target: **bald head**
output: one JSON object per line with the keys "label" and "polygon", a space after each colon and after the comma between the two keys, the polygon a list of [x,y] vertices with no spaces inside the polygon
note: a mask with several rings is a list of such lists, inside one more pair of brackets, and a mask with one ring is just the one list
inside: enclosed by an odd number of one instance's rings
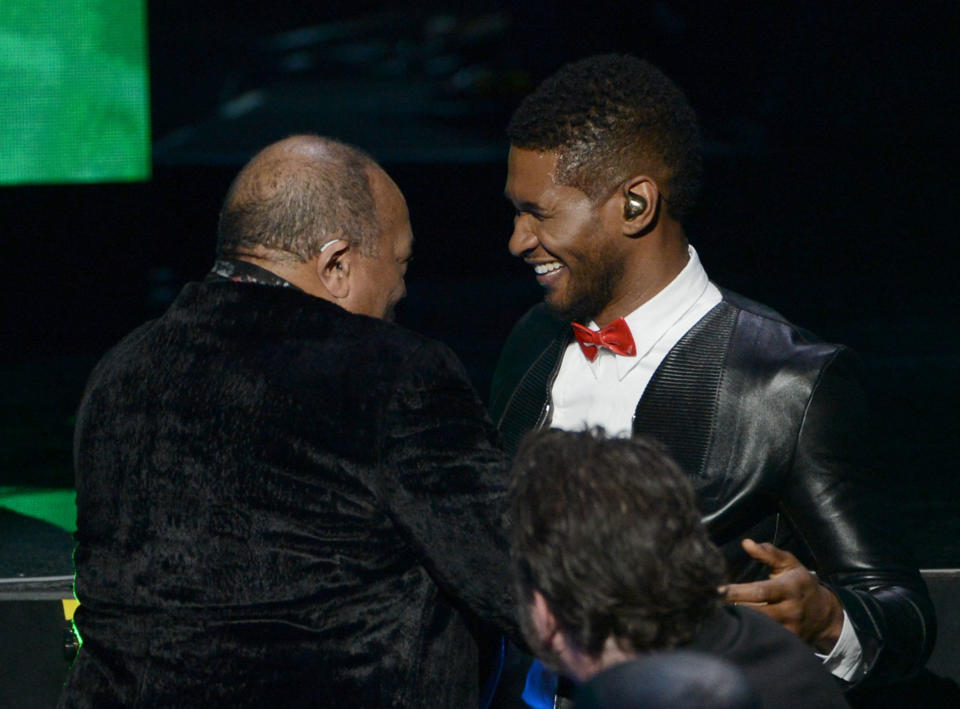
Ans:
{"label": "bald head", "polygon": [[227,194],[220,216],[218,243],[218,257],[235,257],[261,253],[264,247],[279,259],[303,262],[315,256],[323,245],[333,239],[342,239],[366,254],[376,254],[378,243],[377,212],[370,178],[382,172],[373,160],[361,150],[334,140],[317,136],[297,135],[270,145],[255,156],[235,178]]}

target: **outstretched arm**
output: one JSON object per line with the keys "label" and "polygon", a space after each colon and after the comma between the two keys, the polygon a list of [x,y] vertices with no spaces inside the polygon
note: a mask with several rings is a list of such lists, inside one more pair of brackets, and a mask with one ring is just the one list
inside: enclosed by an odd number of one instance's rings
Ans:
{"label": "outstretched arm", "polygon": [[850,621],[862,650],[862,669],[856,674],[877,682],[889,682],[909,675],[922,667],[930,653],[936,633],[933,606],[911,555],[902,546],[902,539],[894,532],[895,520],[883,512],[882,483],[875,472],[868,419],[858,360],[848,351],[841,348],[821,374],[808,403],[798,437],[793,463],[782,488],[781,509],[816,559],[819,581],[825,584],[815,591],[798,567],[771,552],[765,556],[775,562],[773,582],[789,581],[792,589],[805,599],[802,603],[791,602],[782,609],[786,615],[801,619],[799,629],[819,647],[825,647],[836,626],[836,613],[823,590],[835,595]]}
{"label": "outstretched arm", "polygon": [[505,518],[509,464],[483,406],[455,355],[443,345],[427,342],[411,359],[405,375],[400,378],[384,413],[381,455],[390,473],[385,481],[384,499],[388,510],[434,580],[454,601],[511,635],[518,636],[509,573],[509,560]]}
{"label": "outstretched arm", "polygon": [[815,576],[791,553],[780,549],[769,543],[758,544],[752,540],[745,539],[742,546],[750,556],[770,567],[770,579],[730,585],[725,588],[727,601],[739,605],[749,605],[772,618],[810,644],[821,654],[830,654],[840,637],[844,621],[843,608],[835,593],[819,583]]}

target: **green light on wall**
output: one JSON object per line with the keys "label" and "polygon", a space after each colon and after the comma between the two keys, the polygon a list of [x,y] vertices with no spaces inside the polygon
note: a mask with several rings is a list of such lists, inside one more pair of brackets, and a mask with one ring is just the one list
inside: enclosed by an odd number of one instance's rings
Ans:
{"label": "green light on wall", "polygon": [[44,520],[71,533],[76,532],[76,492],[72,489],[54,489],[11,487],[0,487],[0,507],[28,516]]}
{"label": "green light on wall", "polygon": [[146,0],[2,0],[0,8],[0,184],[136,181],[150,178],[149,76],[146,34]]}

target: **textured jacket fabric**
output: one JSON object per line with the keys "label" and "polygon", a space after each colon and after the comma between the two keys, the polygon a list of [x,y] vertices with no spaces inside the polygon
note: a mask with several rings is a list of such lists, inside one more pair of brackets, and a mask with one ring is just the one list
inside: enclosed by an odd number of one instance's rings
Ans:
{"label": "textured jacket fabric", "polygon": [[[837,593],[860,639],[870,681],[891,681],[915,672],[924,665],[935,640],[935,620],[931,602],[910,554],[902,549],[889,513],[879,501],[860,368],[857,358],[844,347],[821,342],[766,307],[725,291],[722,300],[676,344],[656,371],[637,405],[633,433],[654,436],[666,444],[693,482],[706,523],[714,541],[724,548],[733,581],[766,578],[767,568],[749,559],[738,543],[746,536],[791,550]],[[490,410],[509,450],[514,449],[526,430],[549,423],[549,391],[571,332],[568,324],[556,321],[541,304],[530,311],[517,325],[506,344],[494,378]]]}
{"label": "textured jacket fabric", "polygon": [[[751,609],[727,606],[703,625],[691,641],[677,648],[678,652],[644,654],[604,671],[577,691],[576,709],[600,709],[614,707],[677,707],[683,709],[710,707],[772,709],[842,709],[849,706],[835,680],[800,640],[773,620]],[[711,687],[707,677],[694,675],[700,658],[718,657],[727,661],[743,674],[739,701],[731,702],[727,693],[703,696]],[[643,663],[652,661],[660,672],[655,672]],[[694,662],[686,667],[676,663]],[[723,681],[724,676],[711,678]]]}
{"label": "textured jacket fabric", "polygon": [[92,373],[78,414],[75,443],[78,500],[76,625],[84,641],[60,702],[64,706],[254,706],[461,707],[477,705],[477,645],[488,620],[501,630],[514,628],[507,578],[507,544],[501,517],[505,508],[506,464],[494,431],[458,360],[447,348],[390,323],[350,313],[298,290],[224,281],[188,284],[165,315],[139,328],[108,353]]}
{"label": "textured jacket fabric", "polygon": [[836,681],[802,642],[794,635],[767,616],[748,608],[726,606],[718,615],[702,627],[697,635],[684,649],[707,653],[725,658],[741,669],[760,700],[762,707],[772,709],[842,708],[848,706]]}

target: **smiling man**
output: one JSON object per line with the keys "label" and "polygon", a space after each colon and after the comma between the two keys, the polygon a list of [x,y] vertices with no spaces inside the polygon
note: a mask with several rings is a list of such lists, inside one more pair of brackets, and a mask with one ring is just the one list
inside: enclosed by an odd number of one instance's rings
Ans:
{"label": "smiling man", "polygon": [[711,538],[724,547],[735,583],[726,590],[730,601],[753,604],[807,641],[822,657],[828,669],[849,684],[895,680],[921,668],[932,647],[935,626],[931,604],[917,570],[878,512],[858,360],[847,348],[818,340],[766,307],[712,284],[685,234],[683,223],[697,196],[701,170],[700,141],[696,118],[683,93],[653,65],[630,56],[592,57],[563,67],[525,99],[512,118],[506,195],[517,211],[509,251],[530,265],[546,300],[523,317],[505,345],[494,379],[490,408],[509,448],[514,448],[527,430],[545,426],[573,429],[599,425],[614,433],[651,435],[665,444],[693,482]]}
{"label": "smiling man", "polygon": [[77,485],[76,624],[83,641],[60,701],[63,707],[153,706],[242,707],[476,707],[481,638],[516,626],[508,586],[507,543],[503,523],[508,467],[494,430],[459,361],[448,348],[387,321],[402,296],[413,236],[403,195],[384,170],[358,149],[318,136],[295,136],[264,149],[240,172],[229,191],[221,214],[217,261],[205,281],[187,284],[165,314],[135,330],[107,354],[92,373],[76,420],[75,455]]}

